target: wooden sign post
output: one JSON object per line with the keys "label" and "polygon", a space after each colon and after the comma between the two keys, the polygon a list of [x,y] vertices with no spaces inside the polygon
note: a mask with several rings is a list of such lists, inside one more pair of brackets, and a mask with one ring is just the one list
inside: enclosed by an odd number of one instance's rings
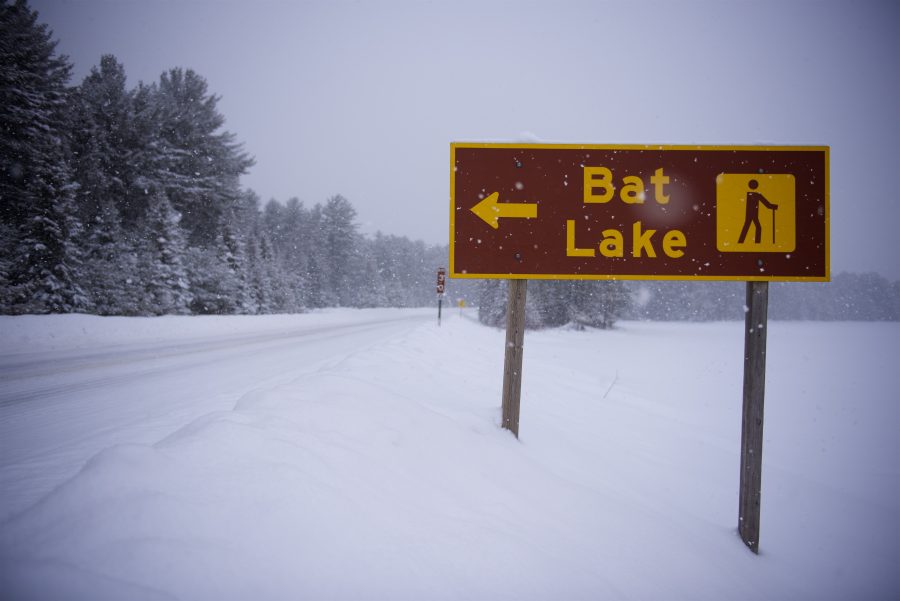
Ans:
{"label": "wooden sign post", "polygon": [[507,324],[502,396],[502,427],[509,430],[518,438],[520,407],[521,383],[525,322],[525,312],[527,280],[509,280],[507,312]]}
{"label": "wooden sign post", "polygon": [[747,282],[746,303],[743,396],[740,481],[739,492],[739,533],[745,544],[755,553],[759,551],[763,424],[766,358],[768,282]]}

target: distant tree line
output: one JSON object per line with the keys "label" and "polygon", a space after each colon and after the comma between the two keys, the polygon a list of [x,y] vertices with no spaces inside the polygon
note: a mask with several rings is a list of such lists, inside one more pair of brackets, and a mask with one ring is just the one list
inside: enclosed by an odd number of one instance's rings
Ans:
{"label": "distant tree line", "polygon": [[[526,328],[557,327],[567,325],[580,329],[587,327],[609,329],[626,312],[631,301],[624,281],[608,281],[532,280],[527,283],[526,306]],[[498,327],[505,325],[508,294],[508,282],[502,280],[482,280],[478,290],[478,318],[482,323]]]}
{"label": "distant tree line", "polygon": [[88,312],[107,315],[294,312],[316,307],[418,306],[433,303],[435,268],[446,261],[447,248],[380,234],[371,239],[360,234],[353,205],[339,194],[311,208],[292,198],[285,205],[270,200],[261,211],[258,195],[241,187],[238,180],[254,163],[231,133],[222,130],[225,119],[217,110],[218,97],[208,91],[205,79],[193,71],[176,68],[163,73],[158,82],[127,89],[124,66],[108,54],[79,85],[69,87],[71,65],[66,57],[57,55],[50,31],[24,1],[0,3],[0,313]]}
{"label": "distant tree line", "polygon": [[[536,328],[561,326],[610,328],[619,319],[643,320],[690,321],[743,320],[746,289],[745,282],[693,281],[558,281],[536,280],[529,282],[526,309],[526,327]],[[876,273],[839,273],[829,282],[774,282],[769,287],[769,318],[779,320],[829,320],[900,321],[900,281],[890,281]],[[506,317],[507,287],[505,280],[483,280],[479,288],[479,319],[487,325],[504,326]]]}
{"label": "distant tree line", "polygon": [[[783,320],[833,320],[900,321],[900,281],[891,282],[877,273],[837,273],[830,282],[773,282],[769,288],[769,318]],[[632,301],[623,316],[630,319],[709,321],[716,320],[743,319],[746,289],[745,282],[650,281],[644,282],[629,282],[629,293]]]}

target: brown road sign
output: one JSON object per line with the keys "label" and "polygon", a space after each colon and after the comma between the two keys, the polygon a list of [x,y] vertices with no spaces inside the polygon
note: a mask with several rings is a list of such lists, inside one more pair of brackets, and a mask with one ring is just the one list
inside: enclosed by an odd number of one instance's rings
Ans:
{"label": "brown road sign", "polygon": [[436,292],[440,295],[444,294],[446,273],[445,269],[442,267],[437,270],[437,277]]}
{"label": "brown road sign", "polygon": [[627,146],[455,143],[451,145],[450,273],[453,277],[528,279],[685,279],[771,281],[829,281],[829,147],[682,146]]}

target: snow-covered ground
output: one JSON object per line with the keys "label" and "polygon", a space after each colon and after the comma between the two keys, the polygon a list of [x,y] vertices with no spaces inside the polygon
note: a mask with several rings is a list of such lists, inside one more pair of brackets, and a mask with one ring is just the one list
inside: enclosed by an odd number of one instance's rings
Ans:
{"label": "snow-covered ground", "polygon": [[760,556],[749,553],[736,534],[743,339],[743,323],[621,323],[615,331],[545,331],[526,334],[520,441],[498,427],[504,332],[481,326],[453,309],[438,328],[433,310],[329,311],[298,316],[119,318],[71,316],[0,317],[0,597],[18,599],[335,599],[859,599],[900,597],[900,440],[900,323],[769,323]]}

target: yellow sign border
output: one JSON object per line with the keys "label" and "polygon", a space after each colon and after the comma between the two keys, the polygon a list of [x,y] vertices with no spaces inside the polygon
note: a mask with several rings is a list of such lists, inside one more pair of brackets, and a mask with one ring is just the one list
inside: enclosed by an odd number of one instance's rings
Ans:
{"label": "yellow sign border", "polygon": [[[486,142],[450,142],[450,209],[448,277],[464,279],[530,279],[553,280],[649,280],[712,281],[827,282],[831,281],[830,242],[830,146],[824,145],[703,145],[677,144],[608,144],[547,143]],[[791,152],[802,151],[823,152],[825,161],[825,187],[824,210],[825,240],[825,275],[820,277],[778,276],[707,276],[635,275],[622,274],[610,275],[560,274],[485,274],[457,273],[455,266],[455,217],[456,207],[455,156],[457,148],[476,149],[510,149],[611,150],[711,151]]]}

